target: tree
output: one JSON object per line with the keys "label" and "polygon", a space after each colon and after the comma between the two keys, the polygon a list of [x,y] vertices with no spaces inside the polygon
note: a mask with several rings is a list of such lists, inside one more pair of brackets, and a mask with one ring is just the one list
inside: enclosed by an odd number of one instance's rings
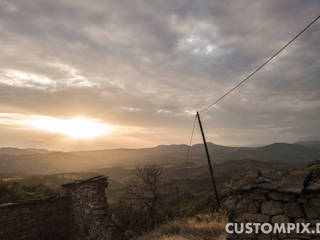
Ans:
{"label": "tree", "polygon": [[137,204],[142,209],[146,210],[147,214],[150,218],[151,222],[151,227],[154,228],[157,226],[158,216],[158,211],[161,199],[160,188],[163,182],[163,168],[156,166],[145,166],[143,167],[137,167],[136,169],[134,178],[129,182],[127,183],[126,190],[127,195],[130,200]]}

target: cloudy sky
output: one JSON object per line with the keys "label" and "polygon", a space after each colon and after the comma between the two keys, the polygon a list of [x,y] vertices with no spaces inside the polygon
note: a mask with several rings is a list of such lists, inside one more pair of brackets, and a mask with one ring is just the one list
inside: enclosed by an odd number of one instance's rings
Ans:
{"label": "cloudy sky", "polygon": [[[160,144],[187,143],[191,132],[194,112],[211,103],[258,66],[302,29],[320,13],[320,2],[316,0],[271,0],[267,1],[195,0],[160,1],[142,0],[73,1],[69,0],[0,0],[0,146],[35,147],[64,150],[111,148],[120,147],[145,147]],[[209,140],[218,144],[233,145],[245,145],[261,143],[288,142],[311,136],[320,137],[320,47],[320,22],[318,22],[262,71],[218,105],[203,114],[203,121]],[[93,133],[89,137],[81,138],[82,131]],[[198,133],[193,141],[200,142]]]}

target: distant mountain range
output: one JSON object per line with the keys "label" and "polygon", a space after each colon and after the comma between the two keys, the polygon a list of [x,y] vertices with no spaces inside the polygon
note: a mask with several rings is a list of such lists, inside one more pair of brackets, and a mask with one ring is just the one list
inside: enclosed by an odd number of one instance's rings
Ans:
{"label": "distant mountain range", "polygon": [[45,149],[29,148],[23,148],[25,149],[10,147],[3,147],[5,148],[0,148],[0,155],[6,154],[11,155],[26,155],[40,153],[49,153],[50,151]]}
{"label": "distant mountain range", "polygon": [[[196,144],[191,147],[190,151],[189,160],[186,159],[188,147],[187,145],[161,145],[152,148],[130,149],[121,149],[88,151],[64,152],[54,152],[43,149],[0,148],[0,173],[24,172],[25,173],[39,173],[44,174],[51,173],[77,171],[84,171],[112,167],[134,167],[138,165],[153,164],[172,165],[177,166],[190,165],[206,165],[203,144]],[[297,164],[302,163],[308,163],[316,160],[320,160],[320,141],[307,141],[305,142],[299,142],[295,144],[279,143],[258,147],[232,147],[217,145],[212,143],[208,143],[208,148],[214,162],[217,163],[247,159],[251,159],[259,161]]]}
{"label": "distant mountain range", "polygon": [[296,144],[305,146],[314,147],[320,149],[320,140],[311,140],[307,141],[301,141],[294,143]]}

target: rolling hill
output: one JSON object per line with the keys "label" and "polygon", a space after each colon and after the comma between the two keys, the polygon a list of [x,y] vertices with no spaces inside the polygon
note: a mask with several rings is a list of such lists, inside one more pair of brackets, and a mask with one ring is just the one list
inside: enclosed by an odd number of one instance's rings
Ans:
{"label": "rolling hill", "polygon": [[40,153],[49,153],[50,151],[45,149],[29,148],[23,148],[25,149],[10,147],[2,147],[4,148],[0,148],[0,155],[7,155],[5,154],[12,155],[26,155]]}
{"label": "rolling hill", "polygon": [[320,149],[320,140],[312,140],[308,141],[303,141],[297,142],[294,144],[300,145],[312,147]]}
{"label": "rolling hill", "polygon": [[[188,149],[188,145],[161,145],[153,148],[131,149],[118,149],[90,151],[64,152],[55,152],[43,151],[40,153],[28,151],[24,149],[12,151],[0,149],[0,173],[20,172],[31,173],[43,173],[41,174],[76,171],[85,171],[104,168],[117,167],[134,167],[138,165],[152,164],[156,164],[180,166],[188,164],[199,166],[206,164],[203,146],[202,144],[196,144],[191,147],[188,163],[186,163],[186,154]],[[316,160],[320,160],[320,151],[317,147],[313,147],[295,144],[277,143],[260,147],[232,147],[217,145],[212,143],[208,143],[208,147],[211,155],[216,163],[221,163],[232,160],[251,159],[267,162],[279,162],[296,164],[301,163],[308,163]]]}

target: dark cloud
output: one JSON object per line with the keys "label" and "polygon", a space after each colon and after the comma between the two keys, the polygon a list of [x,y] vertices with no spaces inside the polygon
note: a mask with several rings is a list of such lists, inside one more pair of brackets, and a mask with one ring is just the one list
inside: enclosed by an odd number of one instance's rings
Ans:
{"label": "dark cloud", "polygon": [[[124,0],[96,1],[0,0],[0,41],[1,45],[0,66],[0,112],[71,117],[78,115],[100,119],[115,125],[132,127],[139,130],[127,135],[115,136],[92,143],[89,148],[102,147],[153,145],[161,143],[186,142],[192,119],[190,112],[205,106],[220,96],[258,66],[319,14],[320,4],[318,0],[303,1],[299,0],[269,1],[196,1],[192,0],[170,1]],[[319,79],[320,67],[319,54],[320,26],[318,22],[261,72],[215,108],[205,113],[204,120],[210,139],[218,143],[239,145],[263,142],[290,141],[310,135],[320,135],[318,120],[320,116],[320,83]],[[43,134],[38,141],[28,138],[27,133],[1,125],[2,139],[0,145],[16,144],[60,148],[63,144],[47,140]],[[85,143],[65,144],[75,148]],[[21,139],[13,141],[20,133]]]}

